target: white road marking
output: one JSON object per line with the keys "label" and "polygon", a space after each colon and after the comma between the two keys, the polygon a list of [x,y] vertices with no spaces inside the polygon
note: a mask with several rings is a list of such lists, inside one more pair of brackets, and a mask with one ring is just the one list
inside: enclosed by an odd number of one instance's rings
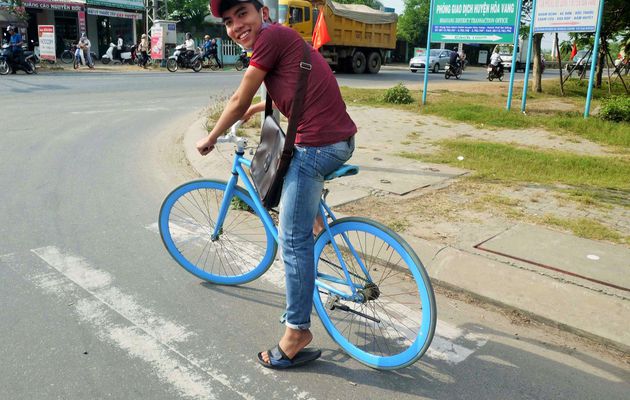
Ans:
{"label": "white road marking", "polygon": [[[472,354],[487,343],[487,338],[478,334],[465,331],[444,321],[438,319],[435,334],[430,347],[426,352],[426,356],[452,364],[458,364],[465,360]],[[380,301],[387,309],[396,313],[400,318],[404,318],[404,324],[396,324],[396,329],[400,332],[407,332],[409,326],[417,326],[421,318],[421,313],[402,304],[384,300]],[[192,223],[185,226],[171,223],[173,227],[171,234],[174,240],[178,243],[195,240],[205,233],[202,228],[188,229],[189,226],[196,226]],[[276,260],[267,272],[260,277],[283,291],[285,287],[284,269],[280,261]],[[242,251],[238,251],[240,258],[254,261],[248,255],[260,250],[253,248],[248,248],[253,244],[246,244]],[[158,223],[147,225],[146,229],[159,234]],[[205,242],[199,245],[205,246]]]}
{"label": "white road marking", "polygon": [[[114,278],[108,273],[91,266],[88,261],[78,256],[63,252],[54,245],[31,250],[56,272],[37,275],[34,280],[43,289],[59,295],[64,295],[79,287],[91,296],[79,298],[74,306],[79,317],[95,327],[100,338],[114,343],[133,357],[140,359],[152,365],[158,377],[171,385],[184,396],[196,399],[214,399],[218,397],[213,388],[212,380],[218,383],[247,400],[254,399],[252,395],[238,391],[230,380],[218,370],[201,367],[199,363],[177,350],[175,346],[195,335],[183,326],[164,318],[153,311],[139,304],[133,296],[123,293],[112,284]],[[122,316],[128,323],[115,322]]]}

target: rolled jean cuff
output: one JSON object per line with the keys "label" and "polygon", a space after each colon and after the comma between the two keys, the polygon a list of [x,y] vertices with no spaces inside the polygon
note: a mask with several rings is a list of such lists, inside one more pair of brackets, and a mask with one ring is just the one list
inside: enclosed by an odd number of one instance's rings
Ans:
{"label": "rolled jean cuff", "polygon": [[285,322],[285,324],[288,328],[296,330],[306,330],[310,329],[311,324],[310,322],[308,323],[296,325],[292,324],[288,322]]}

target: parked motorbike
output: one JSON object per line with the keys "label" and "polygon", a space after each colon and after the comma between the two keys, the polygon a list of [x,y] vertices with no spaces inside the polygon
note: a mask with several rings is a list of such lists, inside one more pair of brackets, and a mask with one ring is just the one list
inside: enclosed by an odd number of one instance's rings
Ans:
{"label": "parked motorbike", "polygon": [[487,66],[487,74],[488,72],[487,78],[489,81],[493,81],[495,79],[499,79],[497,80],[502,81],[504,73],[504,69],[502,63],[498,64],[500,65],[495,66],[491,65],[491,64]]}
{"label": "parked motorbike", "polygon": [[176,72],[178,68],[190,68],[197,72],[201,71],[202,67],[202,63],[201,59],[202,55],[198,53],[194,53],[193,55],[189,56],[187,51],[184,45],[176,46],[174,53],[168,59],[166,64],[167,68],[170,72]]}
{"label": "parked motorbike", "polygon": [[36,73],[34,54],[32,51],[25,51],[22,53],[23,63],[13,57],[9,45],[3,45],[0,51],[0,75],[6,75],[14,71],[23,70],[27,74],[31,74]]}
{"label": "parked motorbike", "polygon": [[119,53],[120,59],[114,59],[113,54],[114,49],[117,44],[111,43],[105,54],[101,58],[101,62],[106,65],[111,62],[116,63],[121,63],[123,64],[128,63],[132,63],[132,51],[122,51]]}
{"label": "parked motorbike", "polygon": [[238,60],[236,61],[234,66],[237,71],[241,71],[243,69],[248,67],[249,66],[250,58],[251,58],[247,51],[243,51],[239,56]]}
{"label": "parked motorbike", "polygon": [[449,79],[452,76],[456,78],[456,79],[460,79],[460,77],[462,73],[462,68],[458,65],[454,65],[454,66],[449,63],[447,63],[445,67],[445,76],[444,74],[445,79]]}

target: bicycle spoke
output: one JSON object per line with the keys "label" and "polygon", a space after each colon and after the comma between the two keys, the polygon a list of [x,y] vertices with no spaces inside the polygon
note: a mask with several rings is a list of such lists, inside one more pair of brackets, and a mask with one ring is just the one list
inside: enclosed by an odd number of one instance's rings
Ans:
{"label": "bicycle spoke", "polygon": [[[341,299],[320,288],[319,297],[323,302],[332,295],[340,305],[333,310],[325,309],[327,316],[322,319],[327,329],[335,331],[347,340],[346,344],[339,342],[359,360],[366,362],[364,358],[366,353],[381,358],[391,358],[405,352],[420,337],[426,342],[432,338],[432,332],[423,334],[421,325],[423,310],[420,291],[427,289],[426,284],[418,285],[407,261],[411,259],[407,254],[405,248],[396,244],[399,238],[372,228],[371,222],[355,222],[353,218],[348,218],[347,227],[338,229],[333,239],[340,251],[340,255],[333,251],[331,242],[326,244],[319,255],[317,269],[319,274],[334,277],[345,283],[324,280],[332,288],[347,287],[345,268],[360,297],[355,301]],[[399,363],[404,365],[407,360],[414,360],[418,353],[409,355]],[[422,264],[416,263],[413,268],[421,268]],[[417,352],[427,351],[425,346]],[[343,264],[338,256],[343,257]],[[369,279],[365,274],[367,270]]]}

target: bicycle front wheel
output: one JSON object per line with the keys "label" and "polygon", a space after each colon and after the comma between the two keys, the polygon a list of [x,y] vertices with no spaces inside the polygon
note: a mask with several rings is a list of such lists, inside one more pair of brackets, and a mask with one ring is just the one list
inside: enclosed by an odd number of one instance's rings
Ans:
{"label": "bicycle front wheel", "polygon": [[[393,369],[405,367],[417,361],[427,350],[432,340],[436,324],[436,305],[433,291],[428,275],[416,254],[400,236],[383,225],[367,219],[354,217],[339,219],[330,225],[332,236],[325,231],[320,234],[315,245],[315,262],[317,270],[317,284],[314,295],[314,305],[323,324],[330,336],[353,358],[373,368],[382,369]],[[335,291],[348,295],[352,295],[349,279],[356,289],[357,296],[349,300]],[[348,274],[343,270],[342,263],[346,266]]]}
{"label": "bicycle front wheel", "polygon": [[251,281],[262,275],[273,263],[278,248],[272,233],[268,230],[257,212],[252,199],[244,189],[235,186],[223,225],[217,228],[216,223],[227,185],[224,181],[198,180],[186,183],[173,190],[163,202],[159,216],[159,229],[162,240],[169,254],[185,269],[197,277],[216,284],[235,285]]}

